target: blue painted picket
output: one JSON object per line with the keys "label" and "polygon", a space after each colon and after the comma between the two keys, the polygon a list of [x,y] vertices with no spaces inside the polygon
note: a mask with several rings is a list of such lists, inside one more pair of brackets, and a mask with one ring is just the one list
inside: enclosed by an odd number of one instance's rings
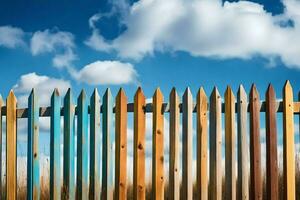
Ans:
{"label": "blue painted picket", "polygon": [[39,141],[39,107],[37,97],[37,95],[35,95],[35,89],[33,89],[29,97],[28,102],[28,148],[27,165],[28,163],[27,170],[27,199],[39,199],[40,197],[40,192],[39,159],[38,147]]}
{"label": "blue painted picket", "polygon": [[101,145],[100,124],[100,98],[97,89],[95,89],[91,97],[90,102],[90,196],[92,200],[100,199],[101,190],[100,189],[100,175],[101,149]]}
{"label": "blue painted picket", "polygon": [[59,93],[57,89],[55,89],[52,95],[51,100],[51,104],[50,125],[50,199],[52,200],[61,199],[61,152],[60,148],[61,142],[61,128],[60,124],[61,116],[61,99],[59,95]]}
{"label": "blue painted picket", "polygon": [[78,98],[77,109],[78,116],[77,123],[77,200],[79,200],[84,199],[82,200],[88,199],[88,107],[86,94],[84,90],[83,89]]}
{"label": "blue painted picket", "polygon": [[64,194],[63,199],[75,199],[75,107],[73,97],[71,90],[72,89],[69,89],[65,97],[64,102],[64,141],[63,152],[64,156],[63,163],[63,174]]}
{"label": "blue painted picket", "polygon": [[102,112],[103,126],[102,124],[103,153],[102,175],[102,199],[113,199],[113,185],[114,176],[113,178],[114,173],[113,168],[113,156],[112,152],[113,144],[113,133],[112,129],[113,111],[113,98],[110,89],[107,89],[103,97]]}

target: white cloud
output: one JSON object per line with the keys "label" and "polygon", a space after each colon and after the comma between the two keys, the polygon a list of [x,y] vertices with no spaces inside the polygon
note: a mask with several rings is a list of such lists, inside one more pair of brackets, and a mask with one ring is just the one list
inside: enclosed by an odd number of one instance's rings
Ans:
{"label": "white cloud", "polygon": [[71,67],[73,62],[77,57],[74,51],[75,46],[73,34],[67,32],[45,29],[47,30],[42,31],[38,31],[34,33],[31,39],[31,53],[34,55],[39,55],[45,53],[54,53],[55,55],[53,59],[53,65],[58,68]]}
{"label": "white cloud", "polygon": [[35,73],[28,73],[30,74],[25,74],[21,76],[17,83],[13,87],[18,97],[18,104],[23,107],[27,107],[27,101],[29,94],[33,87],[34,89],[35,87],[38,97],[39,95],[39,104],[44,106],[50,104],[50,98],[54,89],[54,88],[58,88],[62,95],[63,94],[64,94],[70,86],[70,82],[62,79],[53,78],[51,77],[38,75]]}
{"label": "white cloud", "polygon": [[137,73],[134,68],[132,64],[128,63],[124,63],[117,61],[96,61],[83,67],[80,71],[71,73],[75,79],[80,80],[78,81],[84,82],[91,85],[110,84],[121,84],[136,83],[137,81]]}
{"label": "white cloud", "polygon": [[22,29],[10,26],[0,26],[0,47],[2,46],[8,48],[15,48],[18,46],[24,46],[25,44],[25,42],[23,40],[24,34],[25,34]]}
{"label": "white cloud", "polygon": [[185,51],[194,56],[200,56],[224,59],[231,58],[237,58],[248,59],[254,56],[259,55],[272,60],[273,62],[276,57],[280,58],[283,63],[291,67],[300,67],[300,2],[295,0],[284,0],[283,3],[285,7],[283,14],[273,16],[272,14],[263,9],[263,5],[256,3],[247,1],[227,2],[222,3],[222,0],[195,0],[191,1],[177,0],[169,0],[165,1],[153,0],[142,0],[135,3],[130,7],[128,12],[121,20],[127,29],[116,38],[110,41],[106,41],[104,37],[100,34],[100,30],[95,27],[95,22],[102,19],[99,15],[93,16],[90,20],[90,26],[93,31],[92,36],[85,42],[91,47],[97,50],[104,51],[116,50],[120,57],[127,58],[140,59],[147,55],[151,55],[156,51]]}

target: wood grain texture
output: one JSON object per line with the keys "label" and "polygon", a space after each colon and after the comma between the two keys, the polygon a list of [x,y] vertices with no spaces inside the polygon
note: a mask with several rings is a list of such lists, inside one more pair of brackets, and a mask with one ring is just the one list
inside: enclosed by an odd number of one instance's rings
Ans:
{"label": "wood grain texture", "polygon": [[27,149],[28,147],[27,156],[27,199],[39,199],[40,197],[40,184],[39,155],[38,151],[39,141],[39,110],[38,99],[36,94],[35,89],[33,89],[29,97],[28,102],[28,144]]}
{"label": "wood grain texture", "polygon": [[184,93],[182,100],[182,141],[183,145],[182,164],[182,198],[188,200],[192,200],[193,198],[193,184],[192,165],[193,157],[192,159],[193,147],[192,127],[193,113],[193,98],[191,92],[189,88],[187,88]]}
{"label": "wood grain texture", "polygon": [[164,184],[165,180],[164,173],[164,114],[162,110],[162,107],[164,99],[163,95],[158,87],[155,92],[153,96],[152,102],[153,102],[153,118],[152,149],[152,187],[153,191],[152,195],[152,199],[163,200],[164,198]]}
{"label": "wood grain texture", "polygon": [[88,109],[87,98],[86,94],[84,90],[82,90],[78,98],[77,103],[77,110],[78,114],[77,121],[77,168],[76,173],[77,171],[76,194],[77,200],[79,200],[84,199],[82,200],[88,199],[89,196],[88,191],[88,179],[89,181],[88,172],[88,149],[89,151],[88,144]]}
{"label": "wood grain texture", "polygon": [[199,200],[207,200],[208,198],[208,173],[207,175],[208,157],[207,153],[208,147],[208,135],[207,131],[208,131],[207,126],[208,122],[207,119],[208,101],[207,97],[203,88],[201,87],[197,95],[197,165],[196,169],[197,177],[197,181],[196,188],[197,194],[196,198]]}
{"label": "wood grain texture", "polygon": [[221,200],[222,198],[222,148],[222,139],[221,116],[221,98],[219,93],[216,87],[215,87],[210,97],[210,113],[209,117],[210,121],[209,125],[210,137],[210,179],[209,198],[212,199],[217,200]]}
{"label": "wood grain texture", "polygon": [[118,93],[117,98],[116,96],[115,119],[116,142],[116,143],[115,170],[115,199],[122,200],[128,199],[127,198],[127,98],[125,93],[123,89],[121,88]]}
{"label": "wood grain texture", "polygon": [[169,126],[170,150],[169,157],[169,196],[170,200],[179,200],[180,198],[180,177],[179,170],[180,164],[179,155],[180,145],[179,147],[180,141],[179,132],[180,120],[179,115],[180,117],[180,110],[179,106],[180,102],[179,97],[177,93],[175,88],[173,88],[170,94],[169,99],[170,103]]}
{"label": "wood grain texture", "polygon": [[56,200],[61,199],[61,145],[61,118],[60,114],[61,104],[61,99],[59,95],[58,89],[55,89],[51,97],[51,106],[50,129],[50,199],[52,200]]}
{"label": "wood grain texture", "polygon": [[95,200],[99,200],[101,195],[100,178],[101,171],[100,167],[101,159],[101,145],[102,147],[101,140],[100,119],[100,98],[97,89],[95,89],[90,99],[90,184],[89,188],[90,192],[89,193],[90,199]]}
{"label": "wood grain texture", "polygon": [[2,148],[2,141],[3,143],[2,139],[3,137],[2,124],[3,120],[2,118],[3,114],[2,112],[2,108],[4,104],[1,94],[0,96],[0,150],[1,148],[0,161],[1,165],[0,166],[0,199],[4,198],[3,195],[3,188],[2,175],[3,171],[2,160],[3,160],[2,155],[3,157]]}
{"label": "wood grain texture", "polygon": [[276,103],[276,97],[274,89],[272,85],[269,85],[266,94],[266,149],[266,189],[267,199],[273,200],[277,200],[279,196],[278,195],[278,172],[277,151],[277,138],[276,115],[275,107]]}
{"label": "wood grain texture", "polygon": [[141,88],[139,87],[135,95],[134,100],[134,164],[133,191],[133,199],[136,200],[145,200],[146,194],[145,195],[146,190],[145,185],[145,113],[144,109],[145,105],[145,97]]}
{"label": "wood grain texture", "polygon": [[235,133],[235,98],[231,88],[228,86],[225,93],[225,198],[228,199],[235,200],[236,198],[236,151],[235,146],[236,142]]}
{"label": "wood grain texture", "polygon": [[16,200],[17,198],[17,121],[16,114],[17,104],[17,100],[13,92],[14,91],[10,91],[6,101],[7,108],[6,125],[6,199],[12,200]]}
{"label": "wood grain texture", "polygon": [[257,90],[255,85],[252,85],[250,93],[250,147],[250,165],[251,177],[251,181],[250,190],[251,188],[250,197],[252,199],[262,199],[262,189],[261,168],[261,157],[260,136],[260,114],[259,109],[260,105],[259,94]]}
{"label": "wood grain texture", "polygon": [[102,125],[103,152],[102,150],[103,154],[102,177],[102,199],[113,199],[113,193],[114,187],[113,180],[114,182],[113,175],[114,175],[113,164],[114,159],[113,154],[113,132],[112,128],[113,112],[113,98],[110,89],[108,88],[103,96],[103,102],[102,106],[103,112],[102,117],[102,121],[103,127]]}
{"label": "wood grain texture", "polygon": [[248,124],[247,117],[248,114],[247,111],[248,104],[247,99],[247,95],[242,85],[239,86],[237,97],[237,121],[238,133],[237,131],[238,139],[238,170],[237,191],[237,199],[244,200],[248,200],[249,198],[249,147],[247,137],[248,137],[247,128],[247,122]]}
{"label": "wood grain texture", "polygon": [[295,194],[296,190],[295,189],[295,157],[294,146],[295,148],[294,141],[294,127],[293,104],[293,90],[291,85],[289,81],[287,81],[283,89],[283,161],[284,191],[284,199],[293,200],[295,199]]}
{"label": "wood grain texture", "polygon": [[64,131],[63,160],[63,190],[64,194],[62,198],[65,199],[75,199],[76,194],[75,185],[75,150],[75,108],[73,96],[71,89],[69,89],[65,97],[64,102]]}

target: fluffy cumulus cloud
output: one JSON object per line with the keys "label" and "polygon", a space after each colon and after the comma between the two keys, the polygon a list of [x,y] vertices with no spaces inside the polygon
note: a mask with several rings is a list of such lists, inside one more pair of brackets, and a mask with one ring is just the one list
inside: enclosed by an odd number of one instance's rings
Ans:
{"label": "fluffy cumulus cloud", "polygon": [[25,46],[24,37],[25,34],[22,29],[10,26],[0,26],[0,46],[8,48],[15,48],[19,46]]}
{"label": "fluffy cumulus cloud", "polygon": [[77,57],[74,51],[75,46],[73,33],[66,32],[55,30],[51,30],[47,29],[43,31],[38,31],[33,34],[30,44],[31,52],[34,55],[39,55],[45,53],[54,53],[53,64],[55,67],[60,68],[67,68],[72,66],[72,63]]}
{"label": "fluffy cumulus cloud", "polygon": [[52,78],[53,77],[39,75],[35,73],[28,73],[30,74],[25,74],[21,76],[17,83],[15,84],[13,88],[16,93],[18,97],[18,104],[22,107],[26,107],[28,102],[27,100],[30,92],[34,87],[36,90],[36,92],[39,97],[39,104],[43,106],[49,105],[52,92],[53,92],[54,88],[58,88],[61,94],[64,94],[70,86],[70,82],[62,79]]}
{"label": "fluffy cumulus cloud", "polygon": [[283,13],[275,16],[263,9],[263,5],[249,1],[227,2],[222,3],[222,0],[195,0],[191,1],[177,0],[169,0],[165,1],[153,0],[141,0],[128,7],[127,13],[122,15],[122,22],[126,26],[126,30],[113,40],[107,41],[101,34],[99,29],[95,27],[95,22],[102,19],[101,15],[97,14],[90,19],[90,26],[93,31],[92,36],[85,42],[91,47],[100,51],[116,51],[120,57],[136,59],[140,59],[147,55],[151,55],[156,51],[184,51],[189,53],[194,56],[200,56],[224,59],[231,58],[237,58],[248,59],[254,56],[259,55],[273,61],[278,58],[287,66],[300,68],[300,1],[294,0],[282,0],[285,8]]}
{"label": "fluffy cumulus cloud", "polygon": [[137,73],[134,68],[132,64],[128,63],[125,63],[117,61],[97,61],[83,67],[81,70],[72,72],[73,77],[79,81],[92,85],[113,84],[120,84],[137,83]]}

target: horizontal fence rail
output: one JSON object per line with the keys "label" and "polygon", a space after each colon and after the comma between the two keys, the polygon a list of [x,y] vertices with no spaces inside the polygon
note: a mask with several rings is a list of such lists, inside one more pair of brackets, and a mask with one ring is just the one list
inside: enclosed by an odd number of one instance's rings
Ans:
{"label": "horizontal fence rail", "polygon": [[[216,86],[208,97],[203,88],[199,89],[194,102],[192,93],[188,87],[180,99],[174,87],[169,95],[169,102],[165,102],[163,93],[158,88],[154,93],[151,103],[147,103],[141,87],[136,92],[133,103],[128,103],[125,91],[121,88],[116,97],[112,96],[110,89],[107,89],[101,98],[96,88],[89,100],[83,89],[76,102],[70,88],[63,99],[56,88],[51,97],[51,107],[39,107],[37,91],[33,89],[28,99],[28,108],[17,108],[17,99],[12,90],[8,95],[5,106],[0,97],[0,148],[2,148],[2,119],[6,116],[6,166],[5,171],[0,164],[0,177],[5,173],[6,177],[5,183],[0,179],[0,199],[18,199],[17,194],[18,183],[17,178],[17,121],[21,118],[28,118],[27,173],[27,199],[41,199],[41,180],[39,142],[39,117],[50,117],[50,166],[49,199],[144,199],[148,198],[157,199],[262,199],[265,193],[267,199],[278,199],[280,195],[285,199],[296,199],[297,194],[296,181],[295,116],[300,114],[300,101],[295,101],[291,84],[288,80],[283,88],[281,100],[277,100],[274,88],[270,85],[264,95],[259,94],[258,89],[253,85],[248,96],[241,85],[236,96],[228,85],[223,100]],[[146,158],[146,113],[152,113],[152,165],[147,167]],[[128,158],[128,113],[133,113],[133,164]],[[265,148],[266,156],[266,188],[263,192],[263,160],[261,156],[262,148]],[[265,113],[265,129],[266,147],[261,144],[261,113]],[[133,166],[133,179],[132,192],[128,192],[128,164]],[[278,134],[282,134],[283,153],[282,158],[278,156]],[[279,158],[283,164],[282,175],[282,192],[279,185]],[[278,131],[277,113],[282,113],[282,133]],[[166,159],[164,150],[165,145],[169,146],[168,156],[168,173],[165,173]],[[151,174],[152,185],[150,194],[147,188],[146,174]],[[196,131],[192,130],[195,117]],[[169,128],[167,133],[165,127],[167,122]],[[195,131],[196,141],[192,138]],[[224,143],[225,152],[221,149]],[[4,154],[0,154],[0,162]],[[224,120],[224,130],[221,126]],[[165,141],[166,135],[170,139]],[[193,174],[194,165],[196,174]],[[169,117],[167,121],[165,114]]]}

